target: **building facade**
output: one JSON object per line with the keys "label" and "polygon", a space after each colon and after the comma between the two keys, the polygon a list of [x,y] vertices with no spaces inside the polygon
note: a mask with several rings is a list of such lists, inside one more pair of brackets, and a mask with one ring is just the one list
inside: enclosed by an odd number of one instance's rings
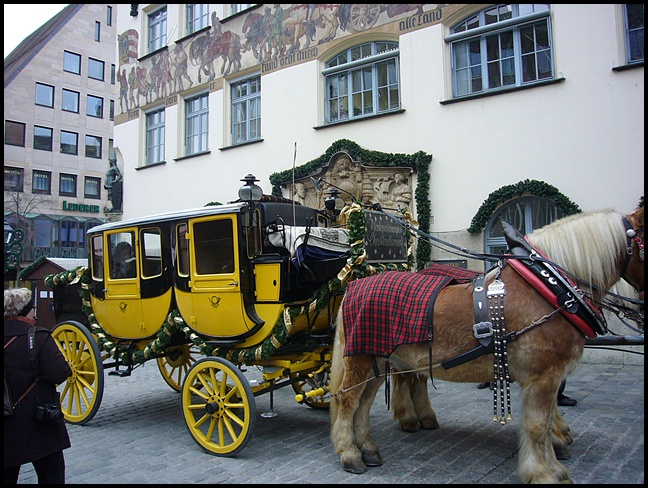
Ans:
{"label": "building facade", "polygon": [[[115,154],[124,175],[124,219],[233,200],[245,174],[255,175],[264,191],[307,200],[321,197],[310,176],[315,175],[338,187],[344,181],[355,198],[384,196],[391,205],[407,205],[430,234],[465,248],[498,253],[504,245],[499,219],[504,217],[526,233],[566,214],[610,207],[629,213],[644,199],[644,110],[643,5],[618,4],[576,5],[552,4],[143,4],[117,7],[117,78],[115,112]],[[427,156],[426,167],[410,165],[390,173],[378,171],[418,153]],[[430,260],[453,261],[456,257],[444,250],[431,249]],[[336,168],[340,153],[351,159],[350,167]],[[460,261],[460,265],[479,268],[483,264]]]}
{"label": "building facade", "polygon": [[22,260],[24,264],[43,258],[87,258],[85,231],[116,216],[105,186],[110,157],[113,152],[113,129],[116,77],[115,53],[117,5],[76,4],[68,6],[28,37],[4,61],[4,107],[5,129],[4,160],[4,217],[9,224],[24,231]]}

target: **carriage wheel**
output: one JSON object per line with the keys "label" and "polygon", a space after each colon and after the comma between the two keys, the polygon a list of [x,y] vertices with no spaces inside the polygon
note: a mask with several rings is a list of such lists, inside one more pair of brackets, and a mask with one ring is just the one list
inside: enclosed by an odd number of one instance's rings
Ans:
{"label": "carriage wheel", "polygon": [[256,417],[256,407],[252,390],[245,376],[230,361],[217,357],[208,357],[195,362],[185,377],[182,388],[182,409],[187,426],[195,441],[208,451],[219,456],[233,456],[242,450],[248,443],[255,427]]}
{"label": "carriage wheel", "polygon": [[191,349],[189,345],[172,346],[168,350],[168,356],[157,358],[158,367],[164,379],[169,386],[176,391],[181,391],[183,381],[187,373],[196,360],[192,353]]}
{"label": "carriage wheel", "polygon": [[103,362],[95,339],[83,324],[73,321],[67,321],[59,324],[52,330],[52,335],[66,358],[72,370],[72,375],[58,387],[60,393],[61,407],[65,420],[74,424],[84,424],[91,420],[98,410],[102,400],[104,385]]}
{"label": "carriage wheel", "polygon": [[350,13],[348,26],[348,30],[353,33],[357,33],[362,32],[374,26],[382,12],[380,4],[353,4],[350,10]]}
{"label": "carriage wheel", "polygon": [[305,394],[310,391],[326,386],[327,392],[325,395],[317,396],[312,398],[308,398],[303,402],[310,407],[317,410],[328,410],[330,406],[330,395],[328,392],[330,381],[329,368],[327,367],[323,370],[316,373],[311,373],[305,376],[295,374],[291,374],[291,379],[300,378],[292,384],[293,389],[296,394]]}

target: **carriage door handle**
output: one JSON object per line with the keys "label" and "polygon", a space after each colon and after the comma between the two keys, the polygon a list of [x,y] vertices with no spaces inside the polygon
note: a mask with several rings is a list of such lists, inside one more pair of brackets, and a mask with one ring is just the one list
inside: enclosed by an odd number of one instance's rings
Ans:
{"label": "carriage door handle", "polygon": [[234,281],[228,284],[227,286],[231,286],[235,287],[239,285],[238,281],[234,280]]}

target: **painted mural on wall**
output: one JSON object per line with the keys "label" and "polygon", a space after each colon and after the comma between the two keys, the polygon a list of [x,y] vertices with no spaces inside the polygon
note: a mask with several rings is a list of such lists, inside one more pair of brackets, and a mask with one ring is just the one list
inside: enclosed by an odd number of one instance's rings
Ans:
{"label": "painted mural on wall", "polygon": [[118,82],[120,87],[119,108],[115,123],[122,123],[138,115],[137,108],[163,100],[169,105],[177,103],[176,94],[200,85],[209,84],[210,92],[219,88],[218,79],[258,65],[262,74],[274,71],[316,58],[323,52],[322,45],[350,35],[389,25],[399,32],[407,32],[439,23],[445,14],[443,10],[457,6],[442,4],[296,4],[288,6],[275,4],[253,10],[244,15],[230,19],[223,23],[213,11],[211,18],[211,28],[179,41],[138,62],[139,33],[133,28],[118,35],[119,53]]}

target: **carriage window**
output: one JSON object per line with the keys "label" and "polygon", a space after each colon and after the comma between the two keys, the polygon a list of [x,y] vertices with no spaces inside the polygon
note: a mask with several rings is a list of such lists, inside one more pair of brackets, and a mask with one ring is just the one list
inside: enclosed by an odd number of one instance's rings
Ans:
{"label": "carriage window", "polygon": [[161,237],[159,228],[151,228],[141,230],[141,239],[142,275],[144,278],[158,276],[162,273]]}
{"label": "carriage window", "polygon": [[114,279],[128,278],[132,278],[136,277],[136,259],[134,253],[134,236],[132,232],[121,232],[123,233],[111,234],[109,237],[110,274],[110,277]]}
{"label": "carriage window", "polygon": [[194,234],[194,241],[196,260],[196,272],[199,274],[209,274],[234,273],[234,267],[233,228],[231,219],[225,219],[196,223],[193,228]]}
{"label": "carriage window", "polygon": [[93,278],[99,280],[103,280],[104,276],[104,272],[103,265],[104,261],[103,242],[102,235],[97,235],[92,237],[91,243],[92,251],[91,260],[92,258],[92,274]]}
{"label": "carriage window", "polygon": [[550,10],[548,4],[509,4],[491,7],[467,18],[452,28],[451,35],[446,38],[451,47],[453,96],[458,97],[522,86],[553,79],[553,61]]}
{"label": "carriage window", "polygon": [[187,230],[187,224],[182,224],[177,226],[177,264],[178,274],[182,276],[189,276],[189,253],[188,242],[186,238]]}
{"label": "carriage window", "polygon": [[384,113],[400,109],[399,52],[399,43],[381,41],[362,44],[347,49],[328,62],[324,71],[326,95],[325,93],[326,122],[331,123]]}

